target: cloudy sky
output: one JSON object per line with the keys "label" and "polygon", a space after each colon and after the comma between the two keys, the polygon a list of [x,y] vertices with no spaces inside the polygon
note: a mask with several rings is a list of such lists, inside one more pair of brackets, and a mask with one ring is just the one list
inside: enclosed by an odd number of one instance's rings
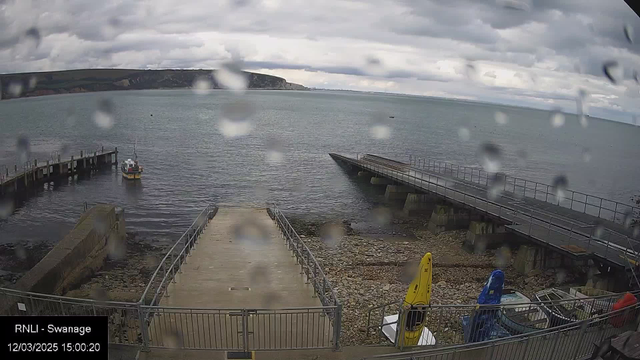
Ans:
{"label": "cloudy sky", "polygon": [[[623,0],[249,0],[121,0],[117,1],[43,0],[0,0],[0,72],[11,72],[110,67],[133,68],[214,68],[230,60],[241,61],[246,70],[277,75],[309,87],[390,92],[476,100],[552,109],[557,107],[576,112],[576,97],[581,88],[587,91],[590,115],[631,122],[633,114],[640,114],[640,85],[633,79],[634,68],[640,69],[640,20]],[[615,85],[603,75],[603,63],[615,61],[620,65],[611,69],[617,80]],[[632,43],[625,38],[625,24],[630,31]],[[633,39],[633,28],[639,39]]]}

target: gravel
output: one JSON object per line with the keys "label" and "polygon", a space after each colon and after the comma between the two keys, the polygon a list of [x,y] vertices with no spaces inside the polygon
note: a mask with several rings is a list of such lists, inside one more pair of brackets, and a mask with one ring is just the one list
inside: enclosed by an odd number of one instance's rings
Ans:
{"label": "gravel", "polygon": [[[512,267],[514,258],[508,255],[496,256],[496,251],[488,251],[484,254],[474,254],[462,249],[467,230],[448,231],[435,236],[426,230],[424,224],[413,222],[406,224],[397,221],[386,231],[377,231],[373,234],[354,234],[348,223],[336,222],[345,224],[344,236],[329,242],[325,237],[317,237],[318,232],[308,230],[322,228],[317,224],[309,224],[297,220],[291,222],[315,256],[329,279],[343,305],[342,345],[359,345],[380,343],[373,329],[369,334],[366,329],[368,310],[372,307],[387,303],[398,303],[404,299],[410,279],[408,270],[415,266],[426,252],[432,252],[433,266],[432,304],[474,304],[487,278],[494,269],[501,268],[505,273],[505,287],[515,288],[529,296],[538,291],[558,284],[555,270],[548,270],[529,277],[518,274]],[[438,325],[445,332],[437,335],[439,341],[460,342],[462,331],[458,316]],[[564,285],[575,281],[575,275],[563,272]],[[397,308],[391,306],[384,315],[394,314]],[[372,322],[379,322],[381,317],[379,313]]]}

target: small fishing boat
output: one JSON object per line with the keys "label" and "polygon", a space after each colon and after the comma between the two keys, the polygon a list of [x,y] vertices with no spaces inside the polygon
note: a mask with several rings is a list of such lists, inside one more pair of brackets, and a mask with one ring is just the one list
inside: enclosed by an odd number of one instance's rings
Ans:
{"label": "small fishing boat", "polygon": [[503,327],[513,335],[532,332],[545,329],[549,327],[549,318],[540,305],[536,304],[531,304],[531,300],[526,296],[519,292],[512,289],[504,289],[501,298],[501,308],[498,315],[499,322]]}
{"label": "small fishing boat", "polygon": [[585,312],[587,313],[586,316],[591,317],[612,311],[613,306],[620,296],[612,292],[580,285],[579,287],[573,287],[569,288],[569,294],[579,299],[583,300],[581,305],[578,305],[579,309],[582,306]]}
{"label": "small fishing boat", "polygon": [[134,159],[129,159],[122,161],[121,168],[123,178],[129,180],[133,180],[140,179],[143,171],[143,167],[138,163],[136,150],[136,146],[134,143]]}
{"label": "small fishing boat", "polygon": [[541,290],[534,295],[536,300],[542,303],[541,306],[549,318],[550,326],[552,327],[559,326],[580,320],[582,318],[586,318],[585,315],[579,316],[577,305],[582,305],[582,302],[577,301],[578,299],[565,291],[555,288]]}

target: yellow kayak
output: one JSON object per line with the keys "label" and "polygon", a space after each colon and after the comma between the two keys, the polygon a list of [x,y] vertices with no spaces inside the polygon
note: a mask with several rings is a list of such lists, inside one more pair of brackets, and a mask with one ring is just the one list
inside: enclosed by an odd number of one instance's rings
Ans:
{"label": "yellow kayak", "polygon": [[432,286],[432,257],[431,253],[426,253],[421,260],[419,267],[419,271],[409,286],[403,305],[404,310],[410,310],[404,312],[406,315],[402,320],[402,324],[398,329],[404,329],[404,346],[417,346],[425,326],[425,312],[418,310],[411,310],[413,307],[429,305],[430,301]]}

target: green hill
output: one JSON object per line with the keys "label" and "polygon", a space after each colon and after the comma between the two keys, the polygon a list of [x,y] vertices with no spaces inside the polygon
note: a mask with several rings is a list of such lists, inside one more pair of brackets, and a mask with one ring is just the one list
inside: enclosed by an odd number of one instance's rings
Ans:
{"label": "green hill", "polygon": [[[197,77],[208,77],[211,81],[214,88],[220,88],[212,74],[212,70],[186,70],[178,69],[156,70],[120,69],[82,69],[76,70],[7,74],[0,75],[0,81],[2,85],[2,99],[69,93],[121,90],[162,89],[190,88]],[[248,88],[253,89],[298,90],[308,90],[304,86],[287,82],[284,78],[274,76],[248,72],[244,72],[249,81]],[[17,88],[21,88],[20,94],[16,96]]]}

